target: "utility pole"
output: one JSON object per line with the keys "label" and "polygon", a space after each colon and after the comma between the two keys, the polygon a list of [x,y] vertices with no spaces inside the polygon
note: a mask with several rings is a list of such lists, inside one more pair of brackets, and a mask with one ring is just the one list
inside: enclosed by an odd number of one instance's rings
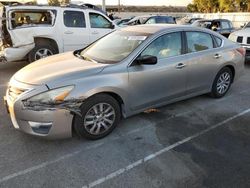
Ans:
{"label": "utility pole", "polygon": [[102,10],[106,12],[106,5],[105,0],[102,0]]}
{"label": "utility pole", "polygon": [[120,5],[120,0],[118,0],[118,11],[120,15],[120,9],[121,3]]}

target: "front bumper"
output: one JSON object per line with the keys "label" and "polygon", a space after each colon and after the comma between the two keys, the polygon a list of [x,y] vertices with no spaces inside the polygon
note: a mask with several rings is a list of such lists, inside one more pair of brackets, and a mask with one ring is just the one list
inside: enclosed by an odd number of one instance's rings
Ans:
{"label": "front bumper", "polygon": [[14,100],[13,100],[9,94],[9,89],[8,89],[4,98],[14,128],[31,135],[43,137],[49,139],[59,139],[72,137],[72,127],[73,115],[69,111],[62,109],[56,109],[40,110],[42,111],[37,110],[25,109],[22,100],[26,99],[32,96],[36,93],[40,93],[43,90],[47,90],[46,86],[39,86],[39,89],[33,88],[35,86],[28,85],[22,83],[14,84],[16,88],[17,86],[20,88],[24,88],[28,89]]}

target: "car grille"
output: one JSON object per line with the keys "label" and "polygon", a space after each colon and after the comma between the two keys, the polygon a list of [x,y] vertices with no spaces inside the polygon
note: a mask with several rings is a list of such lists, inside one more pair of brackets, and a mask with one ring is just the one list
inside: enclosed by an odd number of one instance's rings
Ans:
{"label": "car grille", "polygon": [[243,39],[242,35],[241,37],[240,35],[237,39],[238,44],[239,43],[242,43]]}
{"label": "car grille", "polygon": [[248,37],[247,40],[247,44],[250,44],[250,37]]}
{"label": "car grille", "polygon": [[16,100],[18,96],[22,94],[23,92],[27,91],[27,89],[23,89],[11,86],[9,86],[8,91],[8,95],[11,101],[12,101]]}

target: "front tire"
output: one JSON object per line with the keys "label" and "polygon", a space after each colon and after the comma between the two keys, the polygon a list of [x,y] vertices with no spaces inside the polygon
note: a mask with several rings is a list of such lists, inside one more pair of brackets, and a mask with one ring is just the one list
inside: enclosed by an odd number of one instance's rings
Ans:
{"label": "front tire", "polygon": [[102,138],[106,136],[112,132],[119,122],[121,118],[121,113],[120,106],[116,100],[111,96],[106,94],[98,94],[90,98],[85,101],[84,102],[81,107],[81,111],[82,117],[81,117],[77,114],[74,118],[73,126],[75,131],[78,136],[93,140],[94,140]]}
{"label": "front tire", "polygon": [[216,98],[220,98],[224,96],[227,93],[231,86],[233,79],[233,75],[231,69],[227,67],[223,67],[216,76],[215,80],[214,80],[211,93],[210,93],[212,97]]}

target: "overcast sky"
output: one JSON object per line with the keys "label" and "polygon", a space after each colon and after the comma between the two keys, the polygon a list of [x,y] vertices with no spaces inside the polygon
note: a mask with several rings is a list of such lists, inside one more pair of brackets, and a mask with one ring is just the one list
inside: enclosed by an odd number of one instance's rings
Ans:
{"label": "overcast sky", "polygon": [[[180,6],[185,6],[189,3],[193,1],[191,0],[120,0],[121,2],[121,4],[128,5],[158,5],[158,6],[162,5],[169,6],[167,5]],[[102,3],[102,0],[84,0],[85,3],[100,4]],[[109,5],[116,5],[118,4],[118,0],[106,0],[106,4]]]}

